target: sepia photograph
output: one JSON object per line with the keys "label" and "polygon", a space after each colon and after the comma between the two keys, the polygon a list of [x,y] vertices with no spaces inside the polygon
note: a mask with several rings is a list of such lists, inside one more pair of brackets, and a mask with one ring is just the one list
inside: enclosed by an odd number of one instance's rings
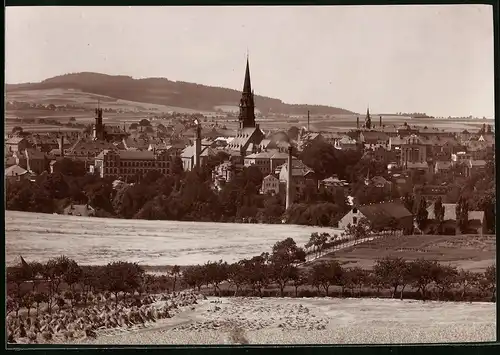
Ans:
{"label": "sepia photograph", "polygon": [[368,6],[41,6],[5,7],[5,78],[4,147],[5,170],[6,338],[9,349],[23,344],[122,345],[448,344],[496,341],[496,230],[494,54],[493,9],[490,5],[376,5]]}

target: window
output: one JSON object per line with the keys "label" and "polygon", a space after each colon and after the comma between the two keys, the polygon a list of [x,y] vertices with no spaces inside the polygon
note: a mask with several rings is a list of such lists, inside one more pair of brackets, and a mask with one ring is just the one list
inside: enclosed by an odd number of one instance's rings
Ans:
{"label": "window", "polygon": [[353,225],[356,225],[357,223],[357,217],[353,217]]}
{"label": "window", "polygon": [[353,208],[353,213],[358,213],[358,212],[357,208]]}

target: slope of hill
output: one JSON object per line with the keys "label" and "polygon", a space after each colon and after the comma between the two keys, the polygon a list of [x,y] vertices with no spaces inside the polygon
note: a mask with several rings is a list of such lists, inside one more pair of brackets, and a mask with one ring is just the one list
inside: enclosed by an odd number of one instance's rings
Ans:
{"label": "slope of hill", "polygon": [[[50,78],[38,83],[12,84],[6,84],[6,93],[27,90],[68,89],[74,89],[93,94],[102,95],[125,100],[186,108],[203,111],[213,111],[218,106],[231,106],[238,105],[241,93],[236,90],[177,81],[171,81],[165,78],[134,79],[128,76],[114,76],[97,73],[84,72],[84,73],[67,74]],[[281,100],[260,96],[255,96],[256,107],[264,114],[270,113],[289,114],[303,114],[309,110],[313,114],[327,114],[331,115],[342,114],[352,114],[352,112],[344,109],[318,105],[303,105],[285,104]]]}

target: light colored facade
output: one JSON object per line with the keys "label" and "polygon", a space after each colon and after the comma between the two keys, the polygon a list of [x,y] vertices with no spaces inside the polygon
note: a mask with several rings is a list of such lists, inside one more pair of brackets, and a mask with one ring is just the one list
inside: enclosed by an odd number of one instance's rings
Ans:
{"label": "light colored facade", "polygon": [[351,226],[357,225],[357,224],[362,218],[366,218],[357,207],[353,207],[344,217],[342,217],[338,223],[338,228],[344,229],[349,225],[353,225]]}
{"label": "light colored facade", "polygon": [[6,151],[11,153],[25,150],[25,149],[30,147],[29,143],[25,138],[21,137],[13,137],[9,139],[5,142],[6,147]]}
{"label": "light colored facade", "polygon": [[13,165],[5,169],[5,178],[9,180],[10,181],[20,181],[24,179],[30,179],[30,175],[27,170],[17,165]]}
{"label": "light colored facade", "polygon": [[279,179],[272,175],[267,175],[263,180],[261,188],[261,193],[264,194],[278,194],[280,185]]}
{"label": "light colored facade", "polygon": [[102,178],[110,176],[115,177],[122,177],[125,179],[139,175],[143,175],[152,171],[157,171],[165,175],[170,174],[173,160],[173,156],[165,152],[158,153],[150,151],[119,151],[105,150],[98,155],[95,159],[94,172],[99,174]]}
{"label": "light colored facade", "polygon": [[407,169],[414,169],[423,170],[428,169],[427,160],[427,150],[426,146],[419,137],[415,135],[411,135],[405,139],[405,143],[401,145],[401,166]]}

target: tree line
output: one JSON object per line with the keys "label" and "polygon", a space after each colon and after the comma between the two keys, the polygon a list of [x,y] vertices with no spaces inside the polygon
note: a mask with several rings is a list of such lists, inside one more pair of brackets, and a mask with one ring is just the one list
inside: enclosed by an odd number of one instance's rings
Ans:
{"label": "tree line", "polygon": [[377,259],[371,271],[357,267],[349,267],[334,259],[320,260],[304,264],[307,252],[321,255],[330,239],[328,235],[314,233],[304,248],[298,247],[292,237],[275,243],[271,251],[235,262],[211,261],[202,264],[189,266],[182,269],[178,266],[171,267],[166,275],[145,274],[144,268],[135,263],[119,261],[102,266],[81,266],[75,261],[64,256],[50,259],[46,263],[34,262],[26,263],[23,259],[21,265],[7,268],[7,313],[18,313],[21,308],[38,312],[43,304],[49,313],[68,306],[85,306],[110,299],[118,304],[120,298],[138,297],[152,293],[173,292],[188,288],[219,296],[285,296],[306,297],[310,296],[371,297],[412,298],[424,300],[460,301],[495,300],[496,290],[496,266],[492,265],[481,273],[464,270],[450,265],[444,265],[432,260],[420,259],[409,261],[396,257]]}
{"label": "tree line", "polygon": [[[171,175],[163,175],[157,172],[150,172],[142,176],[137,176],[133,184],[124,184],[120,187],[113,188],[113,179],[87,174],[84,163],[65,158],[61,161],[57,172],[38,176],[35,182],[25,181],[6,181],[6,206],[8,210],[49,213],[61,213],[64,207],[70,204],[90,204],[97,212],[97,216],[108,217],[160,220],[208,221],[219,222],[238,222],[247,221],[267,223],[281,223],[285,215],[285,199],[284,192],[277,195],[262,195],[259,191],[263,176],[258,168],[250,167],[237,171],[233,180],[225,184],[219,192],[214,189],[212,183],[212,169],[228,157],[224,152],[210,159],[201,172],[183,172],[181,159],[175,159]],[[288,223],[330,225],[331,217],[340,218],[348,209],[347,200],[343,193],[334,194],[327,191],[307,191],[302,195],[297,197],[297,205],[286,219]]]}
{"label": "tree line", "polygon": [[[384,294],[390,297],[403,299],[407,297],[424,300],[462,301],[485,300],[494,301],[496,292],[496,268],[493,264],[482,273],[473,272],[442,264],[432,260],[420,259],[409,261],[395,257],[387,257],[376,261],[372,270],[366,270],[359,267],[347,267],[337,260],[331,259],[314,262],[310,265],[299,265],[304,259],[303,249],[296,247],[294,241],[289,239],[276,243],[271,253],[266,253],[230,264],[221,261],[188,267],[183,273],[186,284],[200,291],[202,286],[212,287],[212,295],[286,296],[304,297],[311,296],[333,296],[332,289],[337,288],[335,295],[341,297],[379,297]],[[227,286],[223,291],[220,285],[225,282]],[[292,291],[285,292],[286,287],[292,288]]]}

